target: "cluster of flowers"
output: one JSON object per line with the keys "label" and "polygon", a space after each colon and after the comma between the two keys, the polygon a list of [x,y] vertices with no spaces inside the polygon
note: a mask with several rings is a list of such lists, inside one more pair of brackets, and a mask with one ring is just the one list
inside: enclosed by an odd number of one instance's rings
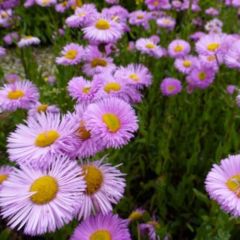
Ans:
{"label": "cluster of flowers", "polygon": [[[109,148],[119,148],[127,144],[134,135],[138,128],[138,120],[132,105],[141,102],[143,88],[151,85],[152,77],[147,67],[141,64],[130,64],[126,66],[115,66],[112,56],[114,46],[124,33],[127,26],[125,17],[122,22],[107,13],[99,13],[93,4],[85,4],[80,8],[76,8],[77,16],[82,16],[83,20],[77,23],[78,27],[82,26],[86,38],[89,42],[88,46],[84,47],[76,43],[67,44],[56,59],[57,64],[67,66],[71,65],[82,66],[82,72],[86,75],[72,78],[69,82],[67,88],[70,96],[77,102],[74,111],[63,115],[57,106],[39,102],[40,94],[36,85],[29,80],[22,80],[18,75],[10,74],[5,77],[5,83],[0,89],[0,106],[1,112],[12,112],[18,109],[24,109],[28,111],[28,116],[24,123],[18,125],[15,131],[9,134],[7,148],[10,161],[14,163],[16,167],[5,166],[0,168],[0,200],[1,216],[7,220],[9,226],[14,229],[21,230],[26,234],[33,236],[55,231],[76,218],[81,222],[70,239],[77,239],[96,240],[101,239],[110,240],[127,240],[131,238],[128,228],[129,223],[141,217],[145,211],[138,209],[131,214],[127,220],[122,219],[112,213],[113,207],[123,196],[125,185],[124,174],[118,169],[120,165],[116,166],[104,162],[105,158],[95,161],[86,160],[99,152]],[[20,39],[16,33],[12,32],[4,37],[5,43],[10,44],[17,41],[18,48],[25,47],[36,44],[40,44],[40,40],[32,36],[26,36]],[[146,234],[153,240],[158,239],[154,229],[159,225],[154,220],[139,225],[141,233]],[[73,23],[75,16],[71,16],[65,21]],[[104,51],[98,50],[104,44]],[[93,13],[91,18],[84,15]],[[118,8],[126,13],[126,9]]]}

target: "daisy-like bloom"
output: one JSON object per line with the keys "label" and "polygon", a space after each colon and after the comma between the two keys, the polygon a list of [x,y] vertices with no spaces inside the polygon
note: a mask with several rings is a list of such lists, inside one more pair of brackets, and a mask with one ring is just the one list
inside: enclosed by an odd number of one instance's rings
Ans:
{"label": "daisy-like bloom", "polygon": [[147,5],[148,9],[152,11],[153,10],[168,9],[172,8],[171,7],[170,2],[169,4],[169,0],[145,0],[145,4]]}
{"label": "daisy-like bloom", "polygon": [[14,44],[13,43],[18,41],[19,37],[18,33],[16,32],[13,32],[6,34],[3,38],[4,43],[8,45]]}
{"label": "daisy-like bloom", "polygon": [[90,46],[86,48],[85,53],[85,63],[83,66],[83,71],[86,75],[91,76],[104,72],[109,71],[113,71],[116,67],[114,63],[112,58],[108,57],[99,51],[97,47],[95,46]]}
{"label": "daisy-like bloom", "polygon": [[55,5],[55,10],[58,12],[62,13],[66,11],[66,10],[70,8],[70,3],[68,1],[64,1]]}
{"label": "daisy-like bloom", "polygon": [[201,63],[194,66],[194,67],[186,79],[189,84],[193,86],[198,88],[203,89],[207,88],[208,86],[212,84],[215,78],[216,71],[214,68],[207,66],[204,64]]}
{"label": "daisy-like bloom", "polygon": [[74,14],[70,16],[66,19],[66,23],[69,27],[74,28],[85,27],[89,25],[93,20],[98,13],[95,5],[93,4],[85,4],[80,7],[76,8]]}
{"label": "daisy-like bloom", "polygon": [[119,23],[105,16],[101,15],[100,15],[96,17],[96,18],[90,25],[84,28],[83,29],[84,35],[88,40],[93,41],[101,42],[105,43],[114,42],[118,40],[122,37],[123,33],[123,26]]}
{"label": "daisy-like bloom", "polygon": [[148,12],[140,10],[136,10],[138,11],[135,11],[129,14],[129,23],[132,25],[141,26],[145,28],[146,29],[150,28],[149,27],[149,21],[151,16],[150,15]]}
{"label": "daisy-like bloom", "polygon": [[176,95],[181,92],[182,88],[182,85],[180,81],[174,78],[166,78],[161,82],[160,87],[161,91],[163,95],[167,96],[171,96]]}
{"label": "daisy-like bloom", "polygon": [[79,215],[79,219],[83,218],[85,219],[93,213],[101,213],[106,214],[112,211],[112,205],[117,203],[123,196],[124,191],[125,187],[125,183],[124,174],[117,168],[118,166],[115,167],[107,163],[103,163],[103,158],[102,160],[93,162],[87,162],[82,164],[81,166],[83,170],[83,176],[86,183],[86,189],[84,193],[83,200],[80,208]]}
{"label": "daisy-like bloom", "polygon": [[147,54],[156,58],[161,58],[164,54],[164,52],[162,48],[155,43],[152,39],[148,38],[141,38],[136,41],[136,49],[143,53]]}
{"label": "daisy-like bloom", "polygon": [[216,70],[214,71],[218,71],[218,70],[220,66],[223,62],[223,58],[222,55],[200,55],[199,58],[201,62],[209,67],[213,68],[214,69]]}
{"label": "daisy-like bloom", "polygon": [[96,75],[95,74],[94,80],[99,83],[99,90],[96,94],[96,99],[100,99],[108,97],[116,97],[121,99],[127,102],[131,102],[133,100],[138,99],[140,98],[139,93],[136,89],[127,84],[128,83],[121,78],[116,78],[116,76],[111,73],[107,72],[108,73],[104,73]]}
{"label": "daisy-like bloom", "polygon": [[115,6],[110,7],[112,8],[105,8],[102,10],[102,14],[105,15],[109,16],[115,21],[123,23],[126,23],[127,19],[128,19],[129,13],[127,9],[119,5]]}
{"label": "daisy-like bloom", "polygon": [[174,63],[175,68],[180,72],[186,74],[190,73],[190,72],[192,69],[197,60],[197,58],[193,56],[186,56],[183,58],[177,58]]}
{"label": "daisy-like bloom", "polygon": [[55,231],[71,221],[76,215],[77,210],[81,204],[86,185],[81,175],[82,171],[76,162],[61,156],[50,161],[53,163],[47,170],[34,169],[29,166],[21,166],[21,169],[16,169],[12,171],[9,177],[2,185],[2,191],[0,191],[0,197],[1,217],[6,218],[10,228],[20,230],[22,229],[25,234],[33,236]]}
{"label": "daisy-like bloom", "polygon": [[33,117],[29,117],[25,122],[25,124],[19,124],[16,130],[9,135],[8,140],[8,151],[10,160],[18,163],[19,165],[24,164],[30,164],[38,167],[45,168],[49,166],[52,162],[50,161],[55,160],[51,157],[61,154],[64,155],[68,155],[75,150],[75,143],[73,140],[76,129],[75,122],[68,116],[62,116],[59,114],[53,113],[49,113],[45,114],[38,114]]}
{"label": "daisy-like bloom", "polygon": [[2,10],[0,8],[0,26],[6,28],[8,28],[11,24],[13,17],[13,13],[12,9]]}
{"label": "daisy-like bloom", "polygon": [[169,30],[173,30],[174,29],[176,24],[176,20],[173,18],[169,16],[164,16],[157,19],[157,25],[162,28],[165,28]]}
{"label": "daisy-like bloom", "polygon": [[168,52],[171,57],[176,58],[183,57],[189,54],[189,53],[191,49],[190,44],[184,40],[178,39],[173,41],[169,44],[168,48]]}
{"label": "daisy-like bloom", "polygon": [[28,114],[29,116],[33,116],[33,117],[40,113],[60,113],[60,109],[56,106],[55,105],[51,105],[43,103],[37,102],[35,106],[33,106],[29,109]]}
{"label": "daisy-like bloom", "polygon": [[212,55],[221,53],[222,47],[222,45],[224,41],[224,36],[219,34],[209,34],[204,36],[197,41],[196,46],[196,50],[199,54],[208,55]]}
{"label": "daisy-like bloom", "polygon": [[6,56],[6,49],[0,46],[0,58]]}
{"label": "daisy-like bloom", "polygon": [[13,170],[15,168],[8,166],[1,166],[0,169],[0,190],[2,189],[2,185],[4,181],[6,181],[9,177],[9,176]]}
{"label": "daisy-like bloom", "polygon": [[159,223],[155,221],[148,221],[150,222],[140,224],[139,226],[141,235],[148,236],[149,240],[160,240],[160,237],[156,235],[156,228],[159,228]]}
{"label": "daisy-like bloom", "polygon": [[116,78],[120,78],[127,82],[130,85],[137,87],[137,88],[148,87],[152,84],[152,75],[149,70],[148,68],[141,64],[129,64],[128,66],[124,67],[120,67],[115,71],[114,75]]}
{"label": "daisy-like bloom", "polygon": [[18,81],[13,83],[5,84],[0,89],[0,104],[1,108],[5,111],[14,111],[19,108],[24,109],[28,109],[39,100],[39,93],[37,88],[34,84],[29,81],[25,80],[27,81]]}
{"label": "daisy-like bloom", "polygon": [[82,77],[75,77],[71,79],[68,84],[68,91],[70,96],[74,99],[78,101],[78,103],[84,104],[88,104],[94,101],[96,94],[99,89],[100,85],[98,82],[93,79],[92,81],[89,81],[85,79]]}
{"label": "daisy-like bloom", "polygon": [[86,125],[84,120],[83,117],[85,111],[86,105],[80,105],[80,104],[75,107],[75,111],[73,115],[73,117],[75,120],[75,124],[77,127],[75,134],[76,148],[72,155],[72,157],[76,158],[85,158],[93,156],[104,149],[104,147],[101,141],[94,136],[91,132],[91,130],[88,130],[85,125]]}
{"label": "daisy-like bloom", "polygon": [[142,219],[143,216],[146,211],[144,209],[138,208],[132,212],[131,213],[128,218],[129,222],[138,221],[138,220]]}
{"label": "daisy-like bloom", "polygon": [[9,73],[11,74],[8,74],[4,76],[4,80],[9,83],[13,83],[17,82],[21,80],[21,77],[17,74]]}
{"label": "daisy-like bloom", "polygon": [[211,16],[215,16],[219,15],[219,10],[215,8],[211,7],[205,10],[205,12],[206,14]]}
{"label": "daisy-like bloom", "polygon": [[236,41],[228,51],[226,55],[225,53],[225,64],[230,68],[235,68],[240,69],[240,41]]}
{"label": "daisy-like bloom", "polygon": [[84,56],[85,53],[83,47],[78,44],[74,43],[70,43],[65,46],[61,52],[61,57],[57,57],[56,59],[56,63],[60,65],[75,65],[79,64],[82,60]]}
{"label": "daisy-like bloom", "polygon": [[214,164],[211,170],[208,174],[205,183],[206,189],[211,199],[216,200],[223,210],[237,217],[240,217],[240,199],[239,201],[240,193],[240,155],[234,155],[222,160],[219,165]]}
{"label": "daisy-like bloom", "polygon": [[235,85],[228,85],[226,89],[226,91],[229,95],[233,95],[233,94],[237,89]]}
{"label": "daisy-like bloom", "polygon": [[40,6],[44,7],[48,7],[56,4],[57,2],[57,0],[35,0],[35,3],[39,5]]}
{"label": "daisy-like bloom", "polygon": [[92,134],[101,140],[104,146],[108,148],[119,148],[124,145],[128,143],[130,139],[134,136],[134,132],[136,132],[138,128],[138,120],[134,110],[129,104],[122,100],[114,97],[110,97],[89,105],[84,114],[84,120],[86,124],[87,129],[91,130]]}
{"label": "daisy-like bloom", "polygon": [[17,44],[19,48],[21,48],[33,45],[39,45],[40,43],[40,39],[36,37],[32,36],[25,36],[21,38]]}
{"label": "daisy-like bloom", "polygon": [[131,237],[128,229],[128,225],[127,221],[122,219],[117,216],[119,215],[113,215],[112,213],[106,214],[108,215],[99,214],[96,216],[92,216],[87,219],[78,226],[70,239],[71,240],[101,240],[131,240]]}

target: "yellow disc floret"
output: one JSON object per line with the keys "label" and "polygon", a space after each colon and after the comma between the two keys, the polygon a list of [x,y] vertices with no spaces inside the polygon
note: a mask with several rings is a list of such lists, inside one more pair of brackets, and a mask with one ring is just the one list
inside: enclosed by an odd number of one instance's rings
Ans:
{"label": "yellow disc floret", "polygon": [[0,174],[0,184],[2,184],[8,177],[8,175],[6,174]]}
{"label": "yellow disc floret", "polygon": [[219,43],[215,42],[213,43],[211,43],[207,45],[207,49],[210,51],[214,52],[219,49],[220,45]]}
{"label": "yellow disc floret", "polygon": [[97,230],[97,231],[93,233],[90,237],[90,240],[112,240],[112,238],[110,232],[106,230]]}
{"label": "yellow disc floret", "polygon": [[39,134],[36,138],[35,141],[35,145],[39,147],[46,147],[52,145],[60,136],[58,132],[54,130],[50,130]]}
{"label": "yellow disc floret", "polygon": [[120,128],[121,127],[121,123],[119,117],[116,115],[111,113],[107,113],[102,116],[102,119],[104,123],[105,123],[109,131],[109,132],[114,133],[116,133]]}
{"label": "yellow disc floret", "polygon": [[238,198],[239,196],[240,198],[240,174],[238,174],[233,176],[227,180],[226,184],[229,189],[230,190],[236,194]]}
{"label": "yellow disc floret", "polygon": [[91,67],[96,68],[94,67],[100,66],[104,67],[108,65],[107,64],[106,60],[100,58],[97,58],[93,59],[91,63]]}
{"label": "yellow disc floret", "polygon": [[58,190],[58,185],[56,179],[50,176],[42,176],[34,181],[31,186],[29,191],[31,192],[35,192],[31,197],[31,201],[36,204],[41,205],[46,204],[52,201],[56,197]]}
{"label": "yellow disc floret", "polygon": [[8,93],[8,98],[12,100],[16,100],[21,98],[25,95],[23,91],[19,90],[14,90],[9,92]]}
{"label": "yellow disc floret", "polygon": [[70,49],[72,50],[68,50],[65,54],[64,57],[70,60],[74,60],[76,57],[78,52],[76,51],[78,50]]}
{"label": "yellow disc floret", "polygon": [[112,92],[116,92],[120,90],[121,90],[121,85],[119,83],[115,82],[111,82],[107,83],[104,87],[104,91],[108,93]]}
{"label": "yellow disc floret", "polygon": [[110,28],[110,24],[107,20],[103,19],[99,19],[96,23],[95,26],[97,29],[102,30],[106,30]]}
{"label": "yellow disc floret", "polygon": [[46,112],[46,111],[48,107],[48,105],[46,104],[42,104],[37,107],[37,110],[40,114],[42,112]]}
{"label": "yellow disc floret", "polygon": [[103,175],[100,169],[93,165],[86,165],[82,167],[83,169],[84,174],[84,178],[86,182],[87,187],[86,188],[86,192],[88,195],[92,195],[98,191],[101,187],[103,182]]}

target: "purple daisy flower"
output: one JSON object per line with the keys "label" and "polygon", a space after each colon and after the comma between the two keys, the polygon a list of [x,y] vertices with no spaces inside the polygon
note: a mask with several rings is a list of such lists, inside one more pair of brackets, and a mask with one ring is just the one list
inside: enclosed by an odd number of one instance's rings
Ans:
{"label": "purple daisy flower", "polygon": [[110,213],[106,215],[99,214],[96,216],[92,216],[87,219],[78,226],[70,239],[71,240],[79,240],[80,237],[81,239],[82,240],[90,240],[88,239],[95,240],[99,239],[110,240],[131,240],[131,237],[128,228],[128,224],[126,220],[123,220],[118,217],[118,215],[114,215]]}
{"label": "purple daisy flower", "polygon": [[116,78],[120,78],[127,82],[130,85],[137,87],[137,88],[148,87],[152,84],[152,75],[149,70],[148,68],[141,64],[129,64],[128,66],[124,67],[120,67],[115,71],[114,75]]}
{"label": "purple daisy flower", "polygon": [[40,39],[36,37],[32,36],[25,36],[21,38],[17,44],[19,48],[27,47],[33,45],[39,45],[40,43]]}
{"label": "purple daisy flower", "polygon": [[55,105],[51,105],[43,103],[37,102],[36,105],[31,107],[28,112],[29,117],[33,117],[40,113],[51,113],[55,114],[54,113],[58,114],[60,113],[60,109]]}
{"label": "purple daisy flower", "polygon": [[138,128],[138,123],[137,117],[133,109],[129,104],[122,100],[114,97],[110,97],[89,105],[86,110],[84,116],[84,120],[86,124],[86,128],[91,131],[91,133],[101,140],[104,146],[108,148],[119,148],[127,143],[134,135]]}
{"label": "purple daisy flower", "polygon": [[2,10],[0,8],[0,26],[5,28],[9,28],[7,27],[11,26],[13,17],[13,13],[12,9]]}
{"label": "purple daisy flower", "polygon": [[12,171],[9,177],[2,185],[2,191],[0,191],[0,196],[1,216],[7,219],[9,228],[20,230],[21,228],[25,234],[33,236],[55,231],[71,221],[76,215],[76,210],[80,207],[83,194],[86,186],[81,173],[82,173],[81,169],[76,162],[63,157],[58,157],[51,160],[52,164],[48,169],[44,170],[34,169],[29,166],[22,166],[21,169],[16,169]]}
{"label": "purple daisy flower", "polygon": [[60,154],[64,155],[68,155],[75,150],[75,143],[73,140],[74,134],[77,129],[77,126],[75,126],[75,121],[68,116],[62,116],[56,113],[49,113],[45,114],[38,114],[33,117],[29,117],[25,122],[25,124],[19,124],[16,130],[9,135],[8,140],[8,151],[10,160],[18,163],[19,165],[24,164],[30,164],[35,167],[44,168],[48,167],[51,163],[52,157]]}
{"label": "purple daisy flower", "polygon": [[68,1],[64,1],[55,5],[55,10],[58,12],[62,13],[66,11],[66,10],[70,8],[70,3]]}
{"label": "purple daisy flower", "polygon": [[102,15],[99,15],[90,25],[84,28],[83,29],[84,35],[88,40],[93,41],[101,42],[105,43],[114,42],[118,40],[122,37],[123,33],[123,26],[119,23],[113,20],[112,19]]}
{"label": "purple daisy flower", "polygon": [[57,0],[35,0],[35,3],[40,6],[44,7],[48,7],[56,4],[57,2]]}
{"label": "purple daisy flower", "polygon": [[93,4],[85,4],[80,7],[75,9],[75,13],[66,19],[66,23],[69,27],[74,28],[85,27],[89,25],[94,19],[95,17],[98,13],[95,5]]}
{"label": "purple daisy flower", "polygon": [[150,38],[141,38],[136,41],[136,49],[143,53],[147,54],[156,58],[161,58],[164,54],[164,53],[163,49],[159,46]]}
{"label": "purple daisy flower", "polygon": [[96,95],[96,99],[100,99],[108,97],[116,97],[121,99],[127,102],[131,102],[133,100],[139,99],[139,94],[137,90],[129,85],[122,78],[118,78],[114,75],[108,72],[106,73],[99,74],[94,76],[94,81],[99,82],[99,91],[97,91]]}
{"label": "purple daisy flower", "polygon": [[18,41],[19,37],[18,33],[16,32],[13,32],[6,34],[3,38],[4,43],[8,45],[10,45]]}
{"label": "purple daisy flower", "polygon": [[228,85],[226,89],[226,91],[229,95],[233,95],[233,94],[237,89],[238,88],[234,85]]}
{"label": "purple daisy flower", "polygon": [[159,226],[159,222],[158,224],[156,221],[148,221],[150,222],[140,224],[139,226],[141,235],[146,236],[148,236],[149,240],[160,240],[160,237],[156,235],[156,228],[160,227]]}
{"label": "purple daisy flower", "polygon": [[129,23],[132,25],[145,27],[143,28],[147,29],[149,28],[149,21],[151,17],[149,13],[145,11],[140,10],[136,10],[138,11],[135,11],[129,14]]}
{"label": "purple daisy flower", "polygon": [[180,72],[186,74],[190,73],[193,67],[197,61],[197,58],[193,56],[186,56],[183,58],[177,58],[174,63],[175,68]]}
{"label": "purple daisy flower", "polygon": [[145,0],[145,4],[147,5],[148,9],[152,11],[153,10],[168,9],[172,8],[171,7],[170,2],[169,4],[169,0]]}
{"label": "purple daisy flower", "polygon": [[119,165],[115,167],[107,163],[103,163],[104,158],[99,161],[82,163],[81,166],[83,170],[83,176],[87,186],[85,191],[79,213],[79,219],[83,218],[85,219],[93,213],[101,213],[106,214],[112,211],[112,205],[118,203],[123,196],[124,190],[126,186],[124,176],[125,174],[121,173],[119,169],[117,168]]}
{"label": "purple daisy flower", "polygon": [[78,44],[74,43],[70,43],[65,46],[61,52],[61,57],[57,57],[56,59],[56,63],[60,65],[76,65],[80,63],[82,61],[85,54],[83,47]]}
{"label": "purple daisy flower", "polygon": [[18,81],[13,83],[5,84],[0,89],[0,106],[3,110],[4,111],[14,111],[19,108],[24,109],[28,109],[39,100],[39,93],[37,88],[34,84],[29,81],[24,80],[26,81]]}
{"label": "purple daisy flower", "polygon": [[176,24],[176,20],[173,18],[169,16],[164,16],[157,19],[157,25],[162,28],[165,28],[169,30],[173,30],[174,29]]}
{"label": "purple daisy flower", "polygon": [[0,58],[4,57],[5,55],[6,57],[6,49],[0,46]]}
{"label": "purple daisy flower", "polygon": [[2,0],[0,3],[0,9],[9,9],[14,8],[19,4],[19,0]]}
{"label": "purple daisy flower", "polygon": [[75,108],[75,112],[73,115],[74,120],[75,118],[75,123],[78,127],[75,133],[76,149],[73,153],[73,157],[81,158],[85,158],[93,156],[97,153],[105,149],[101,141],[92,134],[91,131],[86,129],[85,123],[83,117],[85,110],[86,107],[82,105],[77,105]]}
{"label": "purple daisy flower", "polygon": [[190,44],[184,40],[178,39],[173,41],[169,44],[168,48],[168,52],[171,57],[176,58],[183,57],[189,54],[189,53],[191,49]]}
{"label": "purple daisy flower", "polygon": [[182,85],[180,81],[174,78],[166,78],[161,82],[160,87],[161,91],[163,95],[167,96],[171,96],[176,95],[181,92],[182,88]]}
{"label": "purple daisy flower", "polygon": [[68,91],[70,96],[78,101],[78,103],[85,104],[87,105],[88,104],[94,101],[96,94],[100,87],[100,83],[94,79],[91,81],[89,81],[85,79],[82,77],[75,77],[71,79],[68,84]]}
{"label": "purple daisy flower", "polygon": [[210,34],[202,37],[197,41],[196,46],[196,51],[200,54],[207,55],[220,54],[223,46],[224,40],[224,35],[216,34]]}
{"label": "purple daisy flower", "polygon": [[108,57],[99,51],[97,47],[95,46],[90,46],[86,48],[85,55],[85,63],[83,66],[83,71],[86,75],[91,76],[104,72],[109,71],[113,71],[116,67],[114,63],[112,58]]}
{"label": "purple daisy flower", "polygon": [[194,66],[194,67],[186,79],[188,83],[194,87],[201,88],[199,89],[204,89],[208,87],[208,86],[212,84],[215,78],[216,71],[212,68],[207,66],[204,64],[201,63]]}
{"label": "purple daisy flower", "polygon": [[1,166],[0,169],[0,190],[2,189],[2,185],[4,181],[6,181],[9,177],[14,168],[9,166],[8,166],[4,165],[6,166]]}
{"label": "purple daisy flower", "polygon": [[225,55],[224,58],[225,56],[225,64],[230,68],[235,68],[240,69],[240,41],[236,41],[228,51]]}
{"label": "purple daisy flower", "polygon": [[239,199],[240,193],[240,155],[236,155],[234,156],[230,156],[227,158],[222,160],[219,165],[214,164],[211,170],[208,174],[205,182],[206,190],[211,198],[218,202],[218,203],[224,211],[229,213],[239,218],[240,214],[240,203]]}

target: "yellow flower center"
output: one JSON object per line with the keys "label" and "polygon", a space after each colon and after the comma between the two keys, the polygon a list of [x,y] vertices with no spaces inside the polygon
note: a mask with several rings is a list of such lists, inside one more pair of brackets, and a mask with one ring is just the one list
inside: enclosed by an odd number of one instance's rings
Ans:
{"label": "yellow flower center", "polygon": [[87,187],[86,188],[86,192],[88,195],[92,195],[98,191],[101,187],[103,182],[103,176],[102,172],[98,168],[93,165],[86,165],[82,167],[84,174],[84,178],[86,182]]}
{"label": "yellow flower center", "polygon": [[73,50],[68,50],[64,56],[64,57],[68,59],[73,60],[76,58],[77,54],[77,50],[71,49]]}
{"label": "yellow flower center", "polygon": [[238,174],[233,176],[227,180],[226,184],[229,189],[230,190],[236,194],[238,198],[239,196],[240,198],[240,174]]}
{"label": "yellow flower center", "polygon": [[118,117],[114,114],[110,113],[107,113],[102,116],[102,119],[104,123],[105,123],[109,131],[109,132],[114,133],[115,133],[120,129],[121,125],[121,123]]}
{"label": "yellow flower center", "polygon": [[82,122],[81,120],[80,125],[77,131],[77,135],[81,138],[79,139],[85,140],[89,139],[91,136],[91,135],[90,131],[87,130],[85,126],[83,120]]}
{"label": "yellow flower center", "polygon": [[143,214],[142,212],[135,210],[137,211],[134,211],[130,214],[128,218],[130,221],[134,221],[138,220],[142,218]]}
{"label": "yellow flower center", "polygon": [[86,12],[81,12],[83,13],[79,13],[78,16],[81,17],[85,17],[86,16]]}
{"label": "yellow flower center", "polygon": [[168,19],[162,19],[163,24],[167,25],[171,24],[171,21]]}
{"label": "yellow flower center", "polygon": [[152,43],[150,42],[146,44],[145,47],[149,49],[154,49],[155,47],[156,46]]}
{"label": "yellow flower center", "polygon": [[96,23],[95,26],[97,29],[102,30],[106,30],[110,28],[110,24],[107,20],[103,19],[99,19]]}
{"label": "yellow flower center", "polygon": [[153,2],[153,6],[157,7],[159,5],[159,1],[157,0]]}
{"label": "yellow flower center", "polygon": [[37,107],[37,110],[40,114],[42,112],[46,112],[46,111],[48,107],[48,105],[46,104],[42,104]]}
{"label": "yellow flower center", "polygon": [[65,2],[62,2],[62,6],[65,7],[67,6],[67,1],[63,1]]}
{"label": "yellow flower center", "polygon": [[92,87],[83,87],[82,92],[86,94],[88,94],[90,92],[91,88]]}
{"label": "yellow flower center", "polygon": [[179,52],[183,51],[184,47],[183,46],[178,44],[178,45],[175,46],[174,50],[175,52]]}
{"label": "yellow flower center", "polygon": [[208,56],[207,59],[208,61],[212,62],[216,60],[216,59],[215,55],[210,55],[212,56]]}
{"label": "yellow flower center", "polygon": [[45,5],[46,5],[51,1],[49,0],[42,0],[42,4]]}
{"label": "yellow flower center", "polygon": [[121,85],[119,83],[115,82],[111,82],[107,83],[104,87],[104,91],[108,93],[110,93],[112,91],[116,92],[120,90],[121,90]]}
{"label": "yellow flower center", "polygon": [[168,91],[171,92],[175,90],[177,88],[175,86],[171,85],[170,84],[167,88]]}
{"label": "yellow flower center", "polygon": [[220,44],[215,42],[213,43],[211,43],[207,45],[207,49],[210,51],[214,51],[213,52],[217,50],[218,48],[219,50]]}
{"label": "yellow flower center", "polygon": [[60,136],[58,132],[54,130],[49,130],[51,131],[46,131],[42,133],[41,133],[36,137],[35,141],[35,145],[39,147],[46,147],[52,145]]}
{"label": "yellow flower center", "polygon": [[25,94],[23,91],[19,90],[16,90],[8,92],[8,98],[12,100],[16,100],[22,98]]}
{"label": "yellow flower center", "polygon": [[55,198],[58,191],[58,185],[56,179],[50,176],[42,176],[34,181],[31,186],[30,188],[30,192],[35,192],[31,197],[31,201],[36,204],[41,205],[48,203],[54,199]]}
{"label": "yellow flower center", "polygon": [[183,61],[183,66],[187,68],[191,67],[192,63],[192,62],[188,60],[184,60],[186,61]]}
{"label": "yellow flower center", "polygon": [[134,74],[130,74],[129,77],[130,78],[134,81],[137,82],[140,80],[139,76],[137,74],[133,73]]}
{"label": "yellow flower center", "polygon": [[23,39],[27,39],[25,40],[31,39],[34,37],[30,35],[28,36],[24,36]]}
{"label": "yellow flower center", "polygon": [[198,75],[199,79],[202,81],[206,79],[206,73],[204,72],[200,72]]}
{"label": "yellow flower center", "polygon": [[107,66],[107,61],[103,59],[100,58],[96,58],[92,60],[91,65],[93,68],[94,68],[98,66],[103,66],[103,67]]}
{"label": "yellow flower center", "polygon": [[97,231],[93,233],[90,237],[90,240],[112,240],[112,238],[110,232],[107,230],[97,230]]}
{"label": "yellow flower center", "polygon": [[142,20],[140,19],[144,19],[144,16],[143,15],[139,15],[138,14],[137,19]]}
{"label": "yellow flower center", "polygon": [[8,177],[8,175],[6,174],[0,174],[0,184],[2,184]]}

